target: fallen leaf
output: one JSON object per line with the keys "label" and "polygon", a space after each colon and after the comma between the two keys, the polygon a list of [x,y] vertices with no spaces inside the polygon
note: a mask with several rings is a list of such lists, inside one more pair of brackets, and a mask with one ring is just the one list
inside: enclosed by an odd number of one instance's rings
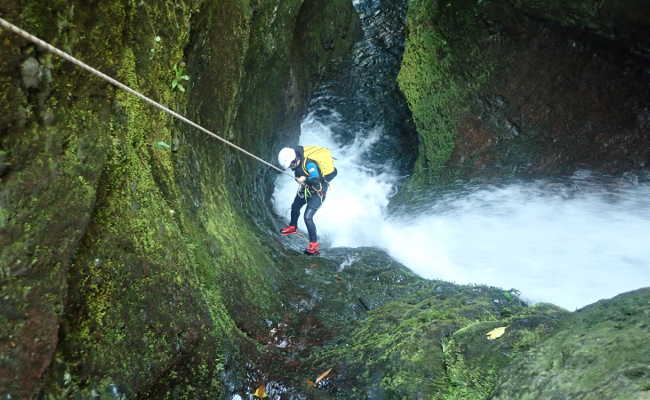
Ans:
{"label": "fallen leaf", "polygon": [[330,369],[329,369],[321,374],[315,381],[316,385],[318,383],[325,378],[331,373],[332,369],[331,367]]}
{"label": "fallen leaf", "polygon": [[318,386],[312,381],[308,379],[309,380],[306,380],[307,385],[315,388],[316,387]]}
{"label": "fallen leaf", "polygon": [[261,398],[266,398],[267,396],[266,392],[265,391],[265,385],[263,382],[256,390],[253,395],[256,397]]}
{"label": "fallen leaf", "polygon": [[485,334],[487,335],[488,340],[494,340],[502,336],[505,332],[507,328],[507,326],[503,326],[505,327],[499,327],[492,330]]}

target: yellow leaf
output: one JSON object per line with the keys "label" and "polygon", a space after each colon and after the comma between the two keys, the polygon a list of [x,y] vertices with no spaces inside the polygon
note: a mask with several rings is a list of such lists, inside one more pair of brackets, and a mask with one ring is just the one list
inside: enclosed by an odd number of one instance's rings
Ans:
{"label": "yellow leaf", "polygon": [[325,378],[331,373],[332,369],[331,367],[330,369],[329,369],[321,374],[315,381],[316,385],[318,383]]}
{"label": "yellow leaf", "polygon": [[492,330],[485,334],[487,335],[488,340],[494,340],[502,336],[505,332],[507,328],[507,326],[503,326],[505,327],[499,327]]}
{"label": "yellow leaf", "polygon": [[312,381],[308,379],[307,381],[306,381],[308,385],[315,388],[317,385]]}
{"label": "yellow leaf", "polygon": [[254,396],[260,398],[266,398],[267,396],[266,392],[265,391],[265,384],[263,383],[259,385],[259,386],[254,393]]}

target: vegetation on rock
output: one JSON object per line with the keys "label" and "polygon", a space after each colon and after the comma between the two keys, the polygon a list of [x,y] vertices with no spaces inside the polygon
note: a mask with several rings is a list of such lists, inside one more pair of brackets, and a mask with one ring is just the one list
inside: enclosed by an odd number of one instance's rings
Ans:
{"label": "vegetation on rock", "polygon": [[[410,0],[408,34],[399,83],[409,104],[421,140],[418,157],[409,189],[413,191],[433,182],[445,182],[455,178],[533,176],[567,173],[586,167],[609,173],[618,173],[648,167],[650,140],[647,123],[648,81],[647,33],[648,6],[635,1],[620,2],[584,1],[542,3],[533,1],[502,2],[461,0],[452,2]],[[620,31],[611,27],[621,23]]]}
{"label": "vegetation on rock", "polygon": [[[519,398],[641,398],[649,392],[648,289],[641,290],[570,313],[551,305],[527,306],[514,291],[422,279],[376,249],[332,249],[327,258],[312,259],[295,253],[267,234],[276,224],[268,199],[274,175],[264,167],[6,31],[0,31],[0,348],[0,397],[193,398],[282,393],[298,397],[351,399],[416,398],[458,399]],[[434,1],[410,0],[408,36],[399,82],[421,138],[411,189],[457,176],[559,172],[584,162],[612,170],[641,167],[648,159],[647,72],[642,62],[647,47],[646,20],[629,10],[645,10],[632,0],[619,7],[602,1],[550,2]],[[157,1],[111,0],[90,5],[80,1],[5,1],[0,6],[0,15],[266,159],[272,159],[279,148],[295,141],[308,98],[323,78],[334,76],[360,32],[357,17],[349,1],[288,0]],[[577,73],[586,83],[570,84]],[[541,70],[538,61],[552,59]]]}
{"label": "vegetation on rock", "polygon": [[[0,393],[28,398],[42,391],[53,396],[114,392],[126,395],[204,397],[225,391],[220,377],[228,354],[251,340],[249,336],[265,317],[272,317],[281,299],[274,295],[277,275],[269,248],[263,245],[240,200],[242,196],[263,191],[254,185],[269,177],[266,171],[156,110],[6,31],[0,32],[0,102],[4,111],[0,121],[2,157],[2,221],[0,263],[2,270]],[[114,0],[92,6],[78,2],[4,2],[2,16],[156,100],[190,116],[226,137],[268,156],[273,146],[260,150],[262,143],[273,142],[277,128],[295,136],[305,94],[297,92],[298,102],[282,91],[292,79],[292,44],[302,1],[254,3],[242,2],[143,2]],[[175,78],[190,83],[185,94],[172,84]],[[240,186],[233,182],[256,175],[261,177]],[[352,6],[336,8],[354,18]],[[351,46],[351,35],[336,46]],[[318,80],[319,70],[307,78]],[[185,61],[187,72],[177,69]],[[316,68],[330,60],[325,56]],[[172,144],[170,149],[155,143]]]}

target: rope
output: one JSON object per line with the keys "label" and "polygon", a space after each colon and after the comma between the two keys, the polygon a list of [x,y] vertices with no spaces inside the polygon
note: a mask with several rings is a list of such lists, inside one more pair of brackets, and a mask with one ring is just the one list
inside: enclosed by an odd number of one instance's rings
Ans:
{"label": "rope", "polygon": [[291,174],[281,169],[259,157],[236,145],[174,111],[138,92],[128,86],[105,74],[95,69],[65,52],[36,37],[21,29],[0,17],[0,26],[5,28],[34,43],[44,49],[55,54],[72,63],[107,81],[113,85],[137,97],[182,121],[234,148],[254,159],[280,172],[293,177]]}

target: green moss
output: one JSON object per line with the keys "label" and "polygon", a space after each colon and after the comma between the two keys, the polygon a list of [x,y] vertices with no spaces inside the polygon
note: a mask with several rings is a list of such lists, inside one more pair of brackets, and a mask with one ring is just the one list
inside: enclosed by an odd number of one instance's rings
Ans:
{"label": "green moss", "polygon": [[[46,393],[103,391],[108,384],[118,384],[128,393],[161,393],[173,386],[180,387],[185,396],[198,397],[221,390],[217,381],[220,340],[233,328],[211,268],[213,261],[203,246],[190,247],[191,240],[201,243],[203,232],[193,227],[198,223],[182,215],[183,204],[177,186],[171,153],[151,147],[157,140],[172,143],[172,120],[131,96],[118,91],[55,58],[52,67],[53,80],[46,89],[52,93],[43,105],[30,96],[28,108],[38,111],[46,106],[56,111],[55,124],[43,128],[31,113],[24,129],[16,129],[3,138],[3,147],[10,147],[13,164],[4,192],[11,217],[3,221],[9,242],[0,255],[3,265],[14,266],[5,275],[29,274],[30,278],[2,281],[9,300],[1,315],[14,319],[4,337],[16,337],[17,349],[13,353],[15,364],[11,368],[31,385],[7,388],[25,396],[41,384],[30,378],[31,363],[20,358],[20,347],[36,339],[48,347],[57,336],[58,320],[64,325],[63,341],[49,375]],[[189,37],[189,20],[192,7],[170,2],[153,5],[114,1],[101,3],[96,9],[54,2],[43,8],[30,4],[24,11],[36,31],[41,22],[53,14],[62,18],[54,42],[133,87],[164,103],[187,101],[168,86],[173,67],[183,56],[183,48]],[[155,62],[149,62],[149,48],[128,45],[128,36],[149,37],[151,28],[159,23],[167,28]],[[29,297],[29,307],[47,315],[49,329],[40,331],[39,321],[30,320],[20,305],[27,287],[40,294]],[[100,13],[108,23],[97,23],[96,13]],[[40,31],[50,41],[53,31]],[[2,120],[2,131],[13,122]],[[31,326],[33,331],[25,335],[23,326]],[[39,55],[42,65],[47,65],[47,58]],[[50,355],[42,351],[46,366]]]}
{"label": "green moss", "polygon": [[0,229],[4,229],[8,219],[9,215],[8,210],[4,209],[5,208],[0,207]]}
{"label": "green moss", "polygon": [[444,350],[447,363],[447,381],[440,399],[449,400],[479,400],[489,398],[498,380],[498,370],[486,366],[482,366],[478,368],[473,368],[466,365],[459,351],[456,347],[454,342],[450,341],[446,345]]}
{"label": "green moss", "polygon": [[398,84],[408,103],[420,140],[419,151],[410,185],[411,189],[433,182],[438,182],[453,175],[453,171],[446,171],[446,166],[455,148],[456,135],[462,117],[470,110],[472,97],[491,74],[493,67],[489,62],[482,44],[484,34],[477,25],[477,12],[482,6],[476,2],[466,1],[451,3],[410,0],[407,18],[407,39],[401,67],[398,77]]}
{"label": "green moss", "polygon": [[[473,323],[457,331],[443,343],[447,376],[447,384],[442,398],[446,400],[458,399],[477,400],[490,398],[497,384],[502,379],[502,372],[509,363],[524,352],[548,338],[558,327],[563,319],[569,315],[566,311],[551,305],[540,304],[532,307],[523,308],[511,317],[498,321],[485,321]],[[505,334],[493,340],[489,340],[485,334],[499,327],[506,327]]]}
{"label": "green moss", "polygon": [[[168,117],[131,96],[109,89],[112,101],[107,105],[109,117],[101,132],[103,156],[101,180],[95,185],[93,214],[70,272],[65,339],[48,391],[65,390],[61,384],[66,372],[71,376],[70,386],[86,394],[116,383],[128,394],[171,396],[170,388],[188,398],[220,394],[219,372],[223,367],[224,348],[254,341],[266,318],[279,319],[280,301],[274,286],[277,280],[268,248],[263,245],[240,200],[246,193],[233,179],[232,163],[250,169],[250,163],[184,125],[181,134]],[[170,87],[174,67],[182,58],[189,36],[188,24],[192,21],[203,28],[188,46],[202,45],[196,52],[197,65],[212,66],[202,76],[217,78],[210,84],[200,81],[192,59],[187,60],[191,81],[197,85],[189,93],[199,105],[200,116],[193,117],[232,140],[238,135],[259,147],[261,142],[245,133],[262,131],[281,124],[282,76],[288,73],[287,56],[279,49],[287,49],[294,32],[283,27],[294,20],[299,2],[283,3],[279,10],[271,3],[252,13],[249,5],[232,2],[222,5],[206,4],[194,21],[189,15],[200,7],[166,3],[156,5],[110,2],[101,10],[126,25],[96,28],[90,35],[105,35],[104,43],[118,42],[113,49],[88,49],[92,54],[106,52],[107,66],[124,83],[178,109],[185,110],[187,98]],[[159,141],[174,143],[174,135],[183,142],[175,154],[151,145]],[[97,121],[96,109],[84,116],[75,108],[71,113],[70,126],[80,120]],[[129,46],[118,45],[125,32],[143,39]],[[194,171],[197,154],[209,171]],[[71,46],[83,46],[84,42],[71,38]],[[214,40],[206,52],[207,39]],[[82,147],[82,140],[71,139]],[[242,133],[242,126],[252,127]]]}
{"label": "green moss", "polygon": [[[113,107],[119,112],[118,118],[111,123],[109,146],[94,217],[75,266],[83,278],[71,284],[79,291],[77,319],[67,345],[74,350],[69,362],[77,364],[73,376],[85,383],[86,390],[111,384],[121,385],[128,393],[161,391],[151,383],[164,385],[163,380],[176,381],[186,397],[220,389],[212,383],[216,360],[214,352],[220,338],[228,334],[224,327],[230,326],[217,285],[204,285],[201,280],[209,281],[210,276],[199,275],[194,263],[210,264],[187,240],[178,240],[184,236],[182,221],[180,196],[174,182],[171,153],[151,147],[157,141],[171,142],[170,119],[132,96],[118,91]],[[142,54],[137,56],[132,49],[126,47],[117,65],[117,77],[132,88],[147,92],[149,88],[140,84],[138,60],[144,59]],[[147,82],[166,81],[167,71],[156,64],[150,64]],[[174,367],[187,350],[196,357],[195,364]],[[170,85],[161,85],[156,88],[161,99],[174,99]],[[175,61],[180,51],[160,51]],[[166,42],[167,48],[178,48],[179,43]],[[131,352],[133,348],[141,349],[137,356]],[[196,293],[206,293],[210,296],[200,297]],[[192,384],[202,387],[198,393]],[[172,371],[168,374],[160,375],[161,371]]]}
{"label": "green moss", "polygon": [[603,300],[578,311],[565,318],[554,334],[546,336],[546,340],[515,360],[504,372],[504,379],[496,389],[494,399],[507,399],[511,398],[530,399],[559,395],[567,398],[596,399],[602,398],[623,399],[643,398],[650,373],[647,367],[650,361],[650,352],[644,344],[648,341],[647,323],[650,310],[648,301],[650,290],[646,288],[623,294],[609,300]]}
{"label": "green moss", "polygon": [[449,342],[445,338],[462,328],[482,321],[502,321],[507,313],[524,309],[522,303],[514,297],[508,299],[504,292],[496,289],[476,286],[458,286],[442,283],[427,283],[414,293],[398,301],[391,302],[370,311],[367,318],[360,322],[349,335],[350,339],[340,344],[326,347],[317,357],[319,366],[334,365],[346,371],[347,378],[352,381],[346,383],[361,390],[355,398],[367,398],[368,393],[379,393],[390,398],[436,398],[448,392],[455,375],[448,365],[449,354],[445,349]]}
{"label": "green moss", "polygon": [[419,157],[414,168],[414,175],[421,177],[439,174],[453,151],[453,142],[457,119],[460,112],[463,95],[459,86],[454,79],[450,79],[452,58],[447,42],[442,35],[431,27],[435,3],[412,1],[409,6],[408,23],[408,37],[401,67],[398,77],[398,83],[410,107],[416,127],[420,136]]}

